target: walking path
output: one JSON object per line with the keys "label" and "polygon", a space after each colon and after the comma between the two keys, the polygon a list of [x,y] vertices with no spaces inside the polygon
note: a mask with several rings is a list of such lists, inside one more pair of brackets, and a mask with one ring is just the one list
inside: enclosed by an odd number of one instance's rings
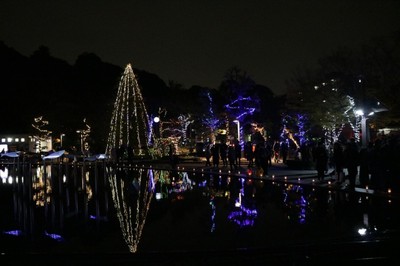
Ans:
{"label": "walking path", "polygon": [[[219,167],[205,166],[205,161],[183,161],[178,164],[178,170],[189,170],[207,172],[224,175],[227,174],[246,177],[250,177],[255,179],[268,180],[272,182],[276,182],[306,186],[311,186],[317,188],[323,189],[347,191],[350,192],[348,180],[339,185],[336,182],[333,168],[328,169],[322,182],[317,179],[317,171],[312,169],[291,169],[286,165],[282,163],[272,163],[268,170],[268,175],[261,175],[257,176],[256,169],[252,168],[249,172],[247,161],[242,159],[240,166],[235,173],[231,173],[229,166],[224,166],[220,165]],[[360,187],[357,176],[355,192],[391,198],[400,198],[400,193],[392,191],[389,187],[386,191],[376,191],[367,187]]]}

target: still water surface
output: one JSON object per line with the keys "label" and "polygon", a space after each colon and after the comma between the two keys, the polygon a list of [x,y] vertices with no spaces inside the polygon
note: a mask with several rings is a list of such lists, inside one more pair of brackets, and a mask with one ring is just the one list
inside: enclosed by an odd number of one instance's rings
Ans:
{"label": "still water surface", "polygon": [[15,164],[3,165],[0,169],[1,229],[0,248],[3,254],[90,254],[97,253],[120,254],[147,254],[171,252],[221,252],[233,250],[271,250],[283,252],[292,249],[307,251],[311,246],[337,250],[344,243],[359,243],[381,241],[398,235],[400,224],[398,199],[347,191],[323,189],[230,174],[206,173],[201,170],[175,171],[135,165],[113,166],[97,162],[34,164]]}

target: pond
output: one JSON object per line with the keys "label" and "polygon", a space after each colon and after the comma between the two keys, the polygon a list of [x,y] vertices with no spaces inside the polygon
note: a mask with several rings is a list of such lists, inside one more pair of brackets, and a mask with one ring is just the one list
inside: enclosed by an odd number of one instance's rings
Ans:
{"label": "pond", "polygon": [[398,239],[400,223],[398,198],[381,196],[364,193],[334,190],[236,174],[205,171],[201,168],[190,170],[172,170],[161,167],[132,164],[114,165],[101,161],[90,162],[20,163],[2,165],[0,169],[1,229],[0,248],[2,254],[17,258],[21,255],[33,255],[37,258],[50,260],[59,255],[68,262],[75,256],[88,255],[87,259],[78,261],[103,263],[124,258],[128,261],[144,259],[162,265],[161,261],[179,260],[203,263],[222,262],[234,265],[249,260],[253,262],[297,262],[343,258],[358,260],[368,257],[383,260],[394,255],[394,244]]}

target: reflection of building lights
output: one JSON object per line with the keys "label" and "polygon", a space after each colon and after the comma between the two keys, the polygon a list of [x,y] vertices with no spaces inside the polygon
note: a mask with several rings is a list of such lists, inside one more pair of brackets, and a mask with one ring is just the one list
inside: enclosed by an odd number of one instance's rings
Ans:
{"label": "reflection of building lights", "polygon": [[359,228],[358,231],[359,235],[363,236],[366,235],[367,231],[367,229],[365,228]]}
{"label": "reflection of building lights", "polygon": [[8,176],[8,169],[9,168],[5,167],[4,172],[1,168],[0,171],[0,177],[3,181],[3,183],[6,183],[6,180]]}
{"label": "reflection of building lights", "polygon": [[241,207],[241,193],[239,193],[238,198],[235,203],[235,207]]}
{"label": "reflection of building lights", "polygon": [[162,198],[162,193],[158,192],[155,194],[156,201],[157,200],[163,199]]}

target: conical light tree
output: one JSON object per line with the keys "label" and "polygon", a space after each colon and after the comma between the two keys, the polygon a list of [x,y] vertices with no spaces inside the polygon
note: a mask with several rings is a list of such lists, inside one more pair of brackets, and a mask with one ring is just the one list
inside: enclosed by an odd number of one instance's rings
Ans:
{"label": "conical light tree", "polygon": [[106,149],[106,154],[110,155],[112,153],[112,149],[118,149],[121,145],[132,148],[135,155],[149,155],[148,138],[149,119],[138,82],[130,64],[128,64],[125,69],[120,81],[112,115],[109,134]]}

